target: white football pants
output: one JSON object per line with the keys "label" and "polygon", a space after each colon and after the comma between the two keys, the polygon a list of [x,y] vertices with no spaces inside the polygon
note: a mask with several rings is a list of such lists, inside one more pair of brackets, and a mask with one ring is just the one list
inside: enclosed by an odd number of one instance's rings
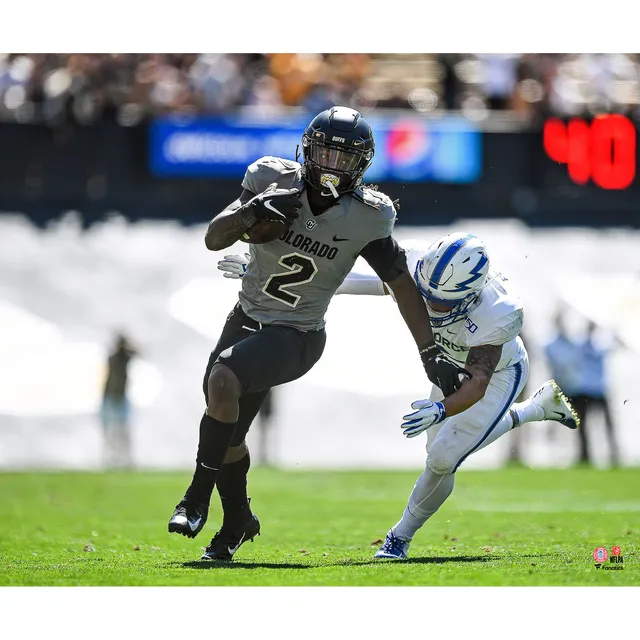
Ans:
{"label": "white football pants", "polygon": [[[529,373],[528,356],[523,360],[494,374],[483,398],[464,412],[446,419],[441,423],[427,430],[427,452],[426,469],[416,482],[403,516],[393,530],[402,539],[409,540],[431,515],[436,512],[452,492],[455,472],[468,456],[491,443],[511,429],[512,421],[509,410],[525,386]],[[430,399],[440,401],[444,398],[440,389],[434,386]]]}

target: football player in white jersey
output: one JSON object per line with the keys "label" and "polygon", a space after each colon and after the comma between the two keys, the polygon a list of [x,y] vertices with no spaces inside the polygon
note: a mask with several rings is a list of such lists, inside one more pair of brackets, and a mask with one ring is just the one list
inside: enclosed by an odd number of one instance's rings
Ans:
{"label": "football player in white jersey", "polygon": [[[374,556],[378,558],[406,559],[409,546],[416,532],[439,508],[452,493],[456,471],[469,455],[485,447],[510,430],[527,422],[553,420],[575,430],[580,424],[577,415],[555,381],[549,380],[524,402],[515,403],[527,380],[529,372],[528,356],[519,334],[523,319],[523,306],[519,298],[509,292],[506,278],[493,269],[484,243],[472,234],[450,233],[427,247],[414,242],[401,244],[407,255],[408,266],[426,302],[434,335],[443,357],[460,366],[464,379],[458,391],[433,387],[430,399],[416,400],[412,405],[413,412],[405,416],[401,426],[406,437],[413,438],[428,429],[426,469],[416,482],[401,520],[390,529],[380,550]],[[392,294],[375,274],[363,273],[354,268],[338,290],[338,294],[367,295]],[[238,256],[228,256],[218,264],[227,277],[241,277],[244,271],[244,260]]]}

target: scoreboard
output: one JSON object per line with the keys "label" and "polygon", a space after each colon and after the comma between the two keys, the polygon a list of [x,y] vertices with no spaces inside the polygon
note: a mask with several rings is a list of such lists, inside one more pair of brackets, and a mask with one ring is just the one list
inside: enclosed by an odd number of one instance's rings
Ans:
{"label": "scoreboard", "polygon": [[576,185],[584,185],[591,184],[600,189],[621,191],[637,186],[637,177],[638,155],[636,127],[630,119],[620,114],[608,114],[595,117],[590,121],[580,118],[572,118],[566,121],[555,118],[548,118],[543,125],[542,143],[546,164],[543,171],[544,183],[548,185],[557,185],[567,180]]}

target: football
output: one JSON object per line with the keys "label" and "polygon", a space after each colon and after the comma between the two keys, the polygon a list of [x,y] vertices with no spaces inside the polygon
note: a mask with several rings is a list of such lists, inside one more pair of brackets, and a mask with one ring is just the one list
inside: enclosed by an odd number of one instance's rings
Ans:
{"label": "football", "polygon": [[264,220],[260,220],[253,225],[242,235],[242,240],[251,244],[263,244],[277,239],[291,226],[278,221]]}

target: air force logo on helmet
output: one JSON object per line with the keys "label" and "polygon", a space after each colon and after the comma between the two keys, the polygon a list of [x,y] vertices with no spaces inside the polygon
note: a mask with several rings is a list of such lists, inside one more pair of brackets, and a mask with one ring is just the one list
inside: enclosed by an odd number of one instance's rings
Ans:
{"label": "air force logo on helmet", "polygon": [[490,265],[489,257],[483,242],[473,234],[451,233],[434,242],[418,262],[414,275],[417,286],[428,303],[431,323],[435,328],[452,324],[465,316],[471,305],[475,302],[486,283]]}

